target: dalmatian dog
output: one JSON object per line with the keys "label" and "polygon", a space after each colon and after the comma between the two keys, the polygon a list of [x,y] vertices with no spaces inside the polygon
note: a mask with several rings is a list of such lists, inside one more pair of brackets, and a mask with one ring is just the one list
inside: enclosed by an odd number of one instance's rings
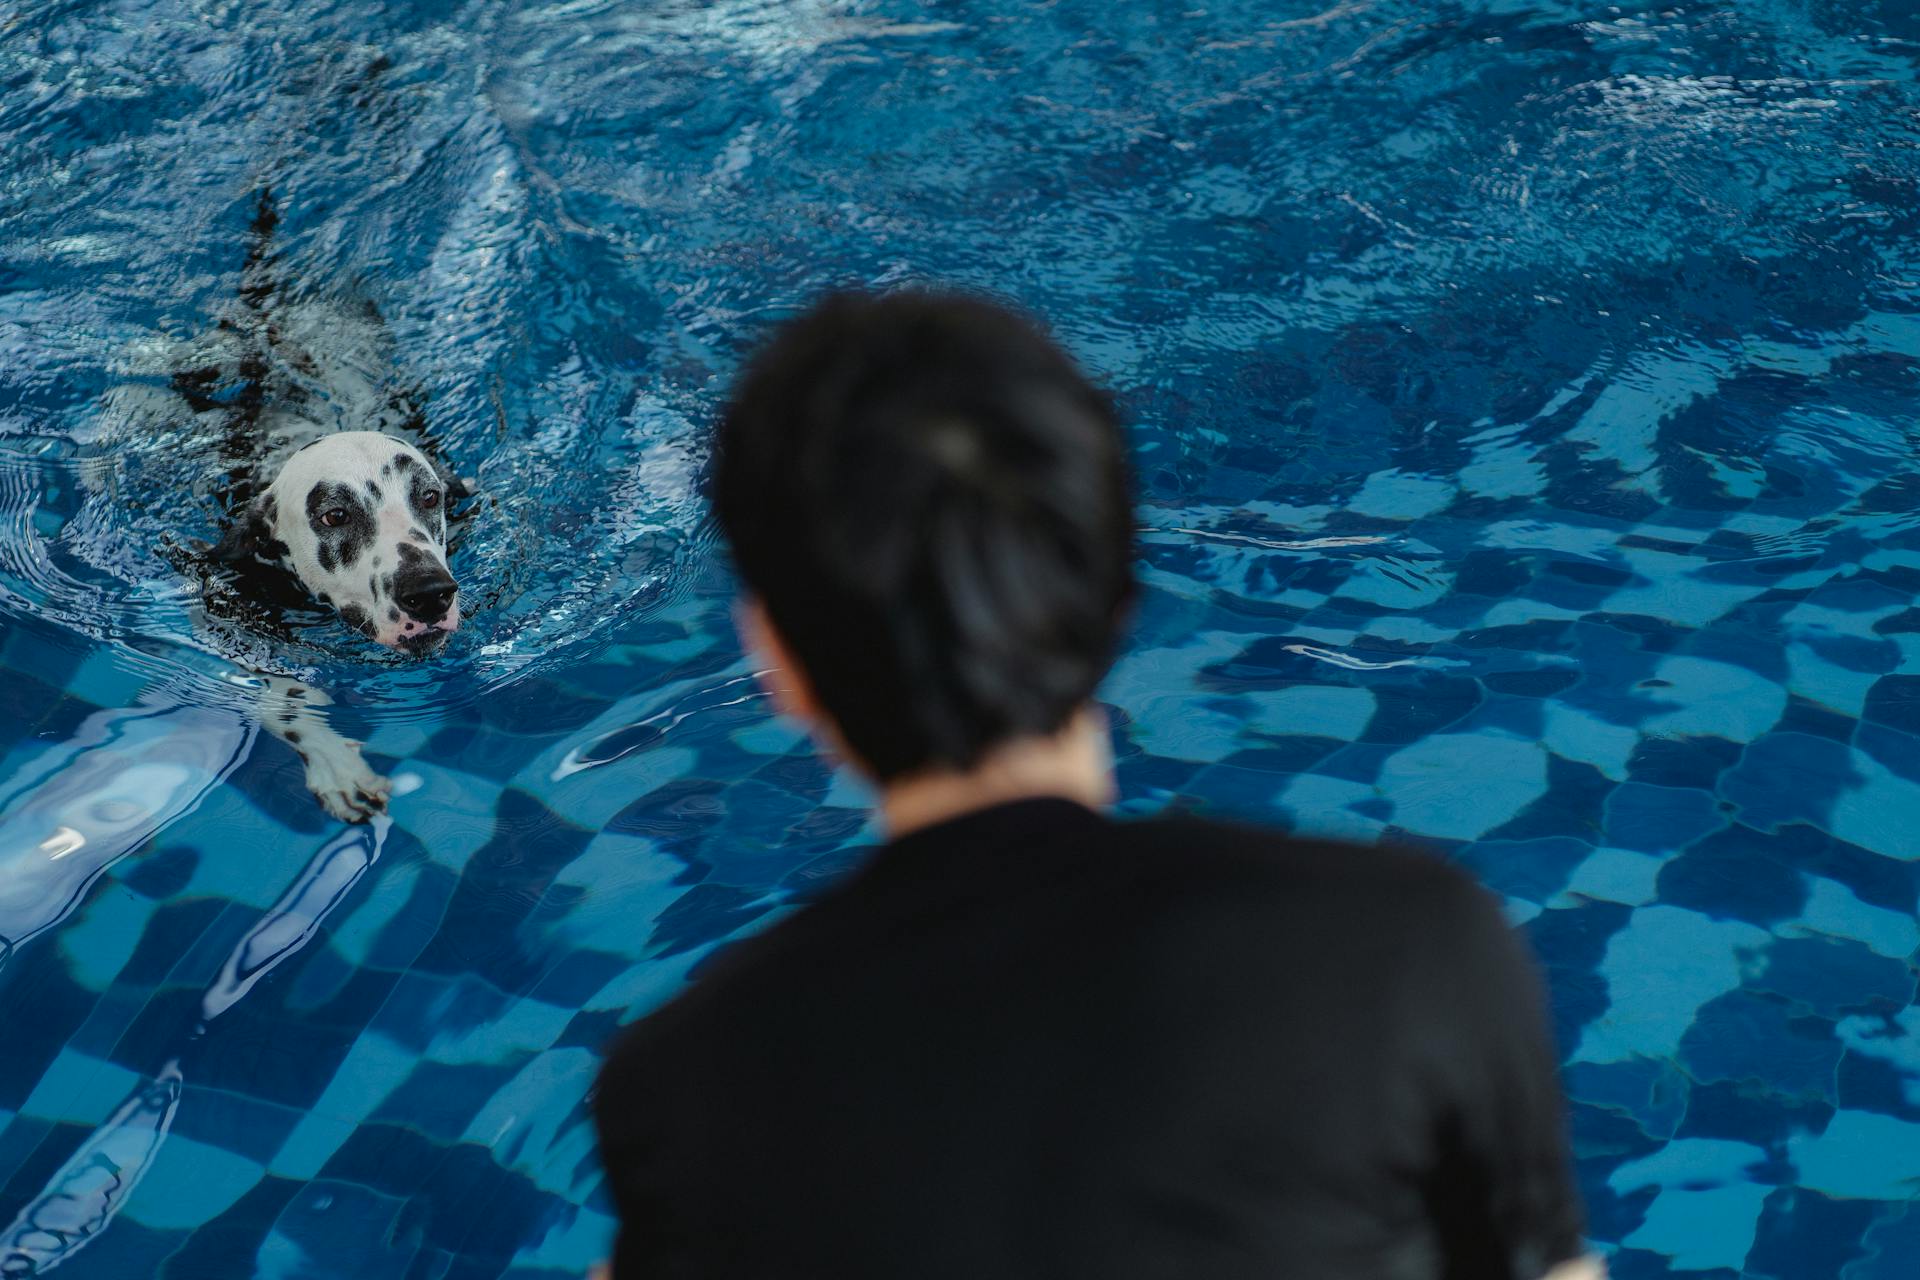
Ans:
{"label": "dalmatian dog", "polygon": [[459,588],[447,565],[447,508],[455,495],[449,481],[415,445],[381,431],[359,430],[324,434],[294,451],[278,465],[265,492],[253,500],[216,550],[229,564],[248,556],[285,568],[316,601],[335,608],[344,620],[380,645],[417,656],[437,649],[460,624]]}
{"label": "dalmatian dog", "polygon": [[[455,503],[474,490],[443,467],[428,433],[418,393],[394,375],[390,336],[372,306],[291,297],[274,274],[276,206],[269,192],[261,195],[238,303],[210,334],[171,353],[170,390],[205,429],[196,438],[221,438],[225,530],[214,545],[196,541],[174,564],[200,578],[202,609],[215,620],[289,638],[288,618],[318,608],[331,610],[374,643],[409,659],[433,655],[462,624],[462,595],[447,562]],[[326,692],[283,671],[259,670],[261,724],[300,754],[308,787],[331,816],[363,822],[385,808],[392,785],[368,766],[357,742],[338,733],[325,716]]]}
{"label": "dalmatian dog", "polygon": [[[461,490],[416,446],[383,431],[359,430],[326,434],[298,449],[273,471],[272,480],[214,549],[215,559],[229,567],[243,567],[236,580],[256,579],[275,570],[290,575],[314,602],[334,608],[343,620],[378,644],[415,658],[435,652],[461,624],[459,588],[447,565],[447,508]],[[358,743],[335,732],[321,711],[330,701],[320,688],[284,676],[265,674],[262,726],[294,748],[305,765],[306,784],[330,814],[345,821],[363,821],[385,808],[392,785],[365,762]]]}

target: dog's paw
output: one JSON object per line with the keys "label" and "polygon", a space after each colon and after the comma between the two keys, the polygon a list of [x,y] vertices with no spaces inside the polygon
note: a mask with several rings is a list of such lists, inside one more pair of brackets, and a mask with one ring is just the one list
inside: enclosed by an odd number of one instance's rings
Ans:
{"label": "dog's paw", "polygon": [[344,822],[364,822],[385,811],[392,789],[391,780],[374,772],[361,755],[358,742],[340,738],[337,745],[308,753],[306,765],[306,784],[329,814]]}

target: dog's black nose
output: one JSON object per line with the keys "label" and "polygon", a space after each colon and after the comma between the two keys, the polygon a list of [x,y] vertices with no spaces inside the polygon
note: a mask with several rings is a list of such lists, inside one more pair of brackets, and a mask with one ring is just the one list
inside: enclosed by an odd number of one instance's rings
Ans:
{"label": "dog's black nose", "polygon": [[396,583],[395,597],[401,606],[418,621],[424,623],[434,623],[446,614],[458,591],[457,583],[445,570],[435,567]]}

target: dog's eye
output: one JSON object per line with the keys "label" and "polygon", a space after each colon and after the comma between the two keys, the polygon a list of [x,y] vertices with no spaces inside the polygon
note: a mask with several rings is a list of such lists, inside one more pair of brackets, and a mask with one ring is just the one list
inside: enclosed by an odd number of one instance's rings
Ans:
{"label": "dog's eye", "polygon": [[340,527],[347,523],[348,514],[345,508],[333,508],[321,513],[321,523],[327,527]]}
{"label": "dog's eye", "polygon": [[429,490],[422,495],[421,500],[422,506],[430,509],[435,507],[439,504],[441,495],[438,490]]}

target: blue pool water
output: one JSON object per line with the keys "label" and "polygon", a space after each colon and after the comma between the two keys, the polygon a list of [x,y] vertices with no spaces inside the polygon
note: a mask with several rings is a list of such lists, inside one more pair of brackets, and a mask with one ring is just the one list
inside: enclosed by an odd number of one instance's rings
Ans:
{"label": "blue pool water", "polygon": [[[1619,1275],[1907,1280],[1920,1272],[1920,607],[1920,11],[1900,0],[1628,4],[1072,0],[435,3],[0,3],[0,1276],[458,1278],[579,1276],[612,1231],[580,1099],[615,1028],[676,991],[705,956],[835,881],[872,841],[859,794],[768,713],[728,626],[729,574],[703,521],[699,480],[717,397],[765,327],[828,284],[960,281],[1036,308],[1128,406],[1143,498],[1139,623],[1110,683],[1125,809],[1198,808],[1354,838],[1408,841],[1463,864],[1504,897],[1548,969],[1592,1234]],[[306,302],[374,304],[451,457],[487,490],[454,562],[477,607],[449,654],[410,667],[377,661],[341,627],[310,627],[275,655],[333,692],[337,720],[398,783],[390,820],[352,829],[324,818],[287,746],[255,732],[245,660],[194,628],[191,591],[156,548],[210,532],[216,444],[164,414],[166,353],[231,307],[260,190],[280,201],[282,265]]]}

